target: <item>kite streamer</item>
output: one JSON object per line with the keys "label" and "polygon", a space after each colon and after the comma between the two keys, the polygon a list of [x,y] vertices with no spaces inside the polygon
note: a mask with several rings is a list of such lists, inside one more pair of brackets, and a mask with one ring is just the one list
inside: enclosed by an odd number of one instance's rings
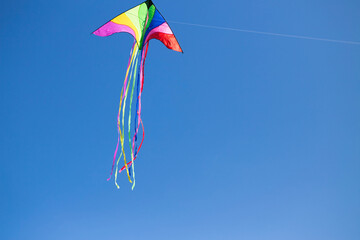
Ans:
{"label": "kite streamer", "polygon": [[[135,186],[135,161],[142,146],[145,135],[144,127],[141,116],[141,98],[143,90],[144,80],[144,67],[150,39],[158,39],[168,48],[175,51],[183,52],[176,38],[168,24],[152,2],[153,1],[149,0],[121,14],[109,21],[92,33],[104,37],[109,36],[115,33],[124,32],[131,34],[134,38],[134,43],[131,49],[127,68],[124,83],[120,95],[120,100],[117,121],[117,129],[118,133],[117,144],[115,149],[111,171],[108,182],[113,174],[115,165],[115,185],[119,188],[117,181],[118,174],[125,170],[129,181],[132,185],[133,190]],[[141,142],[138,147],[138,132],[142,132]],[[125,132],[125,119],[126,112],[128,112],[127,121],[127,132]],[[124,166],[119,171],[119,163],[122,158],[124,162]],[[134,117],[132,117],[133,110],[132,106],[136,100]],[[126,133],[128,136],[128,143],[126,143],[125,137]],[[130,129],[133,124],[133,130]]]}

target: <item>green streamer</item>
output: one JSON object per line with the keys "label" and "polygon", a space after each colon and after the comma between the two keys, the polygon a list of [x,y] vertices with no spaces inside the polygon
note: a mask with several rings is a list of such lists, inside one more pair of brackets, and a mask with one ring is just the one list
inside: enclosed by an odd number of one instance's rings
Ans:
{"label": "green streamer", "polygon": [[[132,112],[131,109],[133,98],[135,86],[137,71],[138,71],[138,67],[139,51],[137,55],[133,72],[133,81],[130,99],[129,107],[128,128],[128,132],[129,142],[131,153],[132,166],[133,182],[132,190],[134,189],[135,185],[135,179],[134,160],[134,155],[132,146],[131,129],[131,116]],[[141,55],[141,50],[140,53]]]}

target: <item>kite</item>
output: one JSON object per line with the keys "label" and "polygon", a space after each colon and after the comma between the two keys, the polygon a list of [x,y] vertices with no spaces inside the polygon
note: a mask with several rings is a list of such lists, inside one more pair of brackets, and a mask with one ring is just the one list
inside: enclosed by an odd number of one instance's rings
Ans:
{"label": "kite", "polygon": [[[144,80],[144,69],[145,61],[147,54],[150,39],[158,39],[169,49],[179,52],[183,52],[177,40],[170,27],[161,14],[157,9],[151,0],[147,0],[139,5],[121,14],[109,21],[92,33],[102,37],[110,36],[115,33],[125,32],[131,34],[134,38],[134,42],[131,50],[123,86],[121,91],[119,109],[117,119],[117,124],[118,138],[113,160],[112,168],[108,181],[110,180],[116,164],[115,177],[115,185],[119,188],[117,181],[117,174],[125,170],[129,181],[132,185],[133,190],[135,186],[135,177],[134,162],[137,157],[143,143],[145,134],[143,122],[141,118],[141,98],[143,90]],[[136,107],[134,119],[131,117],[133,109],[132,109],[134,93],[136,94]],[[124,158],[124,165],[119,171],[118,166],[121,158]],[[138,135],[142,130],[142,136],[141,143],[137,147],[138,139]],[[127,133],[125,133],[125,113],[128,112],[127,121]],[[125,134],[128,134],[128,143],[125,143]],[[130,152],[130,160],[126,155],[126,151]],[[132,135],[131,131],[131,125],[135,126]],[[126,111],[127,100],[129,96],[128,108]],[[129,143],[129,147],[125,146]]]}

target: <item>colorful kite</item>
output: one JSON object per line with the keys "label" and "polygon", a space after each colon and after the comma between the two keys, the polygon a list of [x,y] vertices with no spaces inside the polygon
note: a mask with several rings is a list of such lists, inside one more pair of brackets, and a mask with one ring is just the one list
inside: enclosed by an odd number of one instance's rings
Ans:
{"label": "colorful kite", "polygon": [[[134,162],[137,157],[142,145],[144,138],[144,128],[141,116],[141,98],[144,82],[144,66],[149,44],[149,40],[154,39],[158,39],[168,48],[179,52],[183,52],[178,42],[168,24],[152,2],[153,1],[149,0],[119,15],[96,30],[93,34],[104,37],[120,32],[126,32],[131,34],[134,38],[134,43],[131,50],[128,65],[124,82],[121,92],[119,109],[117,121],[118,136],[118,140],[114,155],[112,168],[109,181],[113,173],[115,163],[116,161],[115,180],[115,185],[119,188],[117,181],[118,165],[122,156],[124,160],[124,165],[119,171],[119,173],[126,169],[127,175],[130,182],[133,190],[135,186],[135,181]],[[125,141],[125,131],[124,127],[125,123],[125,112],[128,111],[127,130],[130,156],[131,160],[127,163]],[[135,88],[136,90],[136,108],[134,120],[131,118],[133,99]],[[137,142],[140,124],[142,128],[142,141],[138,147]],[[129,104],[129,109],[125,111],[128,94],[130,95]],[[134,126],[133,136],[131,136],[131,125]],[[121,150],[118,157],[119,143],[121,144]]]}

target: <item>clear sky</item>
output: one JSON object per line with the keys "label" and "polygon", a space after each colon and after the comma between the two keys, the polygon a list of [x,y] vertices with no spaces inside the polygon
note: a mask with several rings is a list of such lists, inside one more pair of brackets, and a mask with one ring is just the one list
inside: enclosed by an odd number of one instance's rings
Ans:
{"label": "clear sky", "polygon": [[[141,2],[116,0],[103,1],[85,0],[71,1],[20,0],[0,2],[0,161],[0,240],[115,239],[176,239],[317,240],[359,240],[360,234],[360,46],[194,27],[170,23],[185,53],[170,51],[158,41],[151,40],[146,64],[142,111],[146,137],[136,165],[137,182],[134,192],[123,173],[119,178],[120,190],[112,182],[107,182],[117,138],[116,121],[120,92],[133,39],[126,33],[105,38],[89,34],[111,18]],[[167,20],[289,34],[354,41],[360,41],[360,2],[353,0],[326,0],[180,1],[153,1]]]}

